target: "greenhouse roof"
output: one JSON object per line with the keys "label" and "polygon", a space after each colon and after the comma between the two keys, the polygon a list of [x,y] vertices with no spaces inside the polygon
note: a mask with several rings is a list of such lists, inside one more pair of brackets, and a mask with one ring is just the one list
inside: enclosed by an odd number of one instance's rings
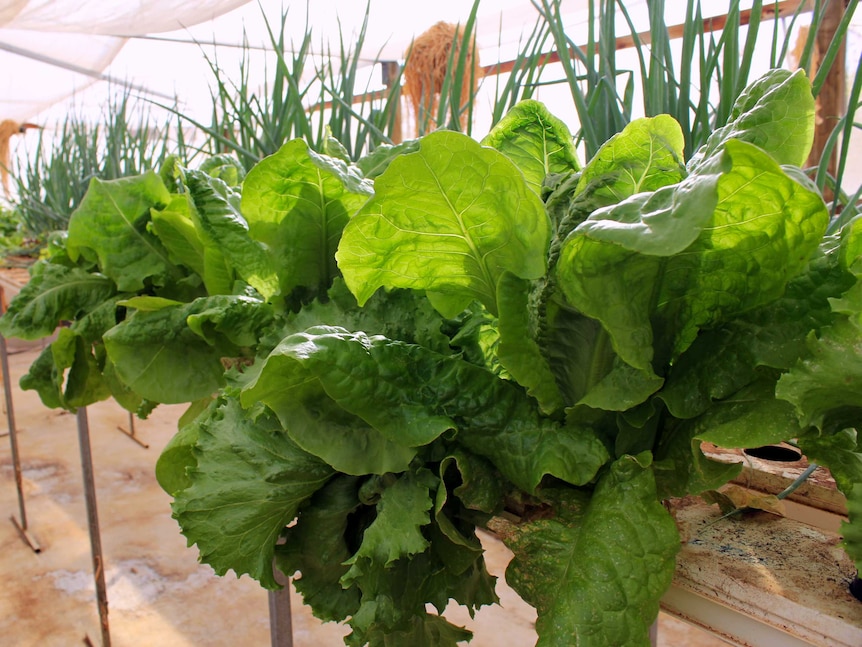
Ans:
{"label": "greenhouse roof", "polygon": [[[366,10],[366,3],[331,0],[292,3],[275,0],[136,0],[5,0],[0,6],[0,119],[34,120],[51,106],[62,115],[72,96],[77,102],[108,82],[124,83],[161,102],[176,97],[183,110],[194,112],[195,96],[209,101],[209,68],[204,53],[228,71],[237,67],[245,38],[252,49],[269,47],[266,24],[280,25],[282,10],[288,15],[286,37],[300,39],[309,27],[321,52],[332,46],[337,52],[339,33],[350,45],[361,27]],[[420,10],[404,11],[404,5],[390,0],[371,0],[368,9],[368,24],[363,57],[372,60],[400,60],[412,39],[438,21],[465,23],[471,4],[462,0],[438,0]],[[477,38],[483,63],[494,63],[516,53],[519,40],[527,36],[539,14],[529,0],[497,0],[479,5],[477,21]],[[562,4],[570,28],[586,24],[585,0],[565,0]],[[630,12],[646,6],[644,0],[627,3]]]}

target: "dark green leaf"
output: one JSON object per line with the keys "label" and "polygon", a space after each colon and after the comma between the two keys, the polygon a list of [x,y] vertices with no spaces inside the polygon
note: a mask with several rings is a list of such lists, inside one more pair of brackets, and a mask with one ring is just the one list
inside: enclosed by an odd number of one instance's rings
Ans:
{"label": "dark green leaf", "polygon": [[222,576],[231,568],[238,576],[247,573],[268,589],[279,588],[273,576],[273,562],[276,541],[286,525],[295,518],[301,505],[333,475],[330,468],[295,445],[274,420],[261,416],[253,420],[234,400],[228,400],[216,409],[209,420],[201,422],[195,452],[196,466],[186,470],[191,485],[175,493],[174,514],[190,544],[198,544],[201,559]]}
{"label": "dark green leaf", "polygon": [[591,498],[567,510],[559,510],[556,518],[527,523],[517,527],[507,541],[515,556],[507,572],[507,580],[523,598],[537,609],[538,647],[649,645],[649,629],[659,612],[659,601],[671,582],[679,540],[674,521],[658,500],[648,454],[637,457],[626,456],[616,461],[602,478]]}
{"label": "dark green leaf", "polygon": [[97,307],[116,293],[116,287],[111,280],[100,274],[43,262],[43,266],[12,300],[6,313],[0,320],[0,335],[31,340],[43,338],[52,334],[61,321],[73,321]]}

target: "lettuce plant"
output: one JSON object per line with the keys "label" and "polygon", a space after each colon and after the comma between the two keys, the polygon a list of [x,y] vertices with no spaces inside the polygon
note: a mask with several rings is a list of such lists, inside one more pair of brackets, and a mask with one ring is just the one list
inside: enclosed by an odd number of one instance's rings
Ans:
{"label": "lettuce plant", "polygon": [[450,599],[473,610],[498,601],[475,529],[491,527],[515,553],[506,579],[538,613],[539,645],[646,645],[681,541],[662,500],[711,490],[734,478],[739,468],[709,461],[699,448],[705,440],[727,448],[793,441],[814,460],[831,468],[851,510],[843,541],[850,556],[862,564],[862,456],[855,432],[861,406],[862,228],[857,218],[828,236],[829,215],[817,188],[800,170],[811,144],[814,103],[805,75],[775,69],[742,92],[727,121],[686,161],[681,127],[668,115],[636,120],[580,165],[567,127],[534,100],[518,103],[481,143],[459,133],[439,131],[398,147],[382,147],[356,164],[315,153],[293,140],[250,170],[241,187],[171,162],[158,174],[94,183],[68,230],[0,321],[2,334],[37,338],[68,321],[21,382],[51,406],[74,408],[110,396],[143,415],[158,402],[191,403],[157,465],[158,480],[173,497],[173,514],[185,535],[217,573],[247,574],[274,589],[273,563],[288,575],[318,618],[350,624],[347,645],[453,645],[471,636],[441,616]]}

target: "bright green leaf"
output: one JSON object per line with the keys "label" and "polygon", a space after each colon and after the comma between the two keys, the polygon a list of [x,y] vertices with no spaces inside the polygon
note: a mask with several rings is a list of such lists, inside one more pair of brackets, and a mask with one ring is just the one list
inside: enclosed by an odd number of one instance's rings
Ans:
{"label": "bright green leaf", "polygon": [[780,164],[802,166],[807,159],[814,137],[814,119],[815,105],[809,81],[801,69],[793,72],[779,67],[769,71],[750,85],[741,93],[733,107],[726,124],[712,132],[707,141],[694,155],[688,165],[691,170],[699,166],[732,138],[754,144],[769,154]]}
{"label": "bright green leaf", "polygon": [[[375,182],[375,196],[367,202],[346,227],[337,255],[338,263],[348,286],[362,306],[379,287],[399,287],[437,292],[453,298],[463,308],[463,299],[480,301],[493,313],[497,312],[496,297],[497,283],[504,270],[522,278],[538,278],[545,273],[545,256],[550,234],[549,220],[538,197],[526,184],[521,173],[508,158],[492,149],[482,147],[469,137],[453,132],[438,131],[423,138],[418,152],[398,157]],[[452,307],[443,315],[454,316],[458,312]]]}
{"label": "bright green leaf", "polygon": [[241,209],[247,221],[251,238],[268,246],[275,262],[282,295],[289,296],[295,288],[304,288],[318,294],[324,294],[338,273],[334,257],[345,224],[372,192],[370,183],[341,161],[316,154],[301,140],[294,140],[284,145],[277,153],[264,159],[251,170],[244,181]]}
{"label": "bright green leaf", "polygon": [[508,157],[522,171],[529,186],[541,197],[542,185],[547,175],[575,170],[579,168],[572,136],[567,126],[551,114],[543,104],[534,100],[524,100],[515,105],[493,128],[489,134],[481,141],[482,145],[494,148]]}
{"label": "bright green leaf", "polygon": [[66,247],[71,258],[75,260],[82,256],[90,260],[98,261],[101,272],[115,282],[120,291],[137,291],[142,289],[148,279],[157,284],[163,284],[168,276],[177,276],[178,270],[171,262],[167,251],[153,234],[148,231],[151,209],[161,209],[170,204],[172,197],[157,174],[149,172],[143,175],[107,181],[93,179],[81,204],[70,218]]}

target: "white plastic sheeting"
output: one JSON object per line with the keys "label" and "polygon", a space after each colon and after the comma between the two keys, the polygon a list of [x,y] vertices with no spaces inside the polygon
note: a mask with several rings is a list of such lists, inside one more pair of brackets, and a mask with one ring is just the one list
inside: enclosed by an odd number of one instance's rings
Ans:
{"label": "white plastic sheeting", "polygon": [[[278,30],[283,5],[287,10],[286,37],[298,44],[308,27],[313,33],[313,50],[325,55],[330,47],[337,53],[340,36],[351,46],[368,11],[365,59],[401,60],[411,40],[439,21],[466,22],[472,4],[471,0],[440,0],[407,10],[402,0],[315,0],[311,2],[280,0],[98,0],[0,0],[0,118],[34,119],[45,107],[74,92],[76,102],[104,103],[104,99],[91,99],[99,90],[81,91],[101,73],[145,91],[141,93],[168,105],[175,96],[179,108],[199,117],[208,107],[212,77],[202,53],[215,57],[228,75],[238,69],[239,47],[245,37],[253,47],[269,48],[266,21]],[[481,61],[486,64],[515,56],[519,40],[528,34],[539,16],[529,0],[483,0],[478,8],[477,33]],[[563,9],[573,17],[573,26],[585,22],[585,0],[563,0]],[[28,50],[35,58],[52,59],[53,66],[10,53],[11,45]],[[252,64],[253,72],[263,71],[264,65],[256,60]],[[88,70],[90,76],[73,71],[76,65]],[[57,107],[47,119],[46,123],[56,118]],[[646,0],[632,0],[632,5],[642,5]],[[12,29],[24,35],[13,38]]]}
{"label": "white plastic sheeting", "polygon": [[142,35],[176,30],[213,19],[247,2],[247,0],[12,0],[0,5],[0,23],[4,27],[35,31],[68,32],[109,35]]}
{"label": "white plastic sheeting", "polygon": [[130,36],[134,36],[173,31],[211,20],[244,4],[247,0],[0,0],[0,119],[26,120],[47,107],[103,78],[103,72],[118,54]]}

